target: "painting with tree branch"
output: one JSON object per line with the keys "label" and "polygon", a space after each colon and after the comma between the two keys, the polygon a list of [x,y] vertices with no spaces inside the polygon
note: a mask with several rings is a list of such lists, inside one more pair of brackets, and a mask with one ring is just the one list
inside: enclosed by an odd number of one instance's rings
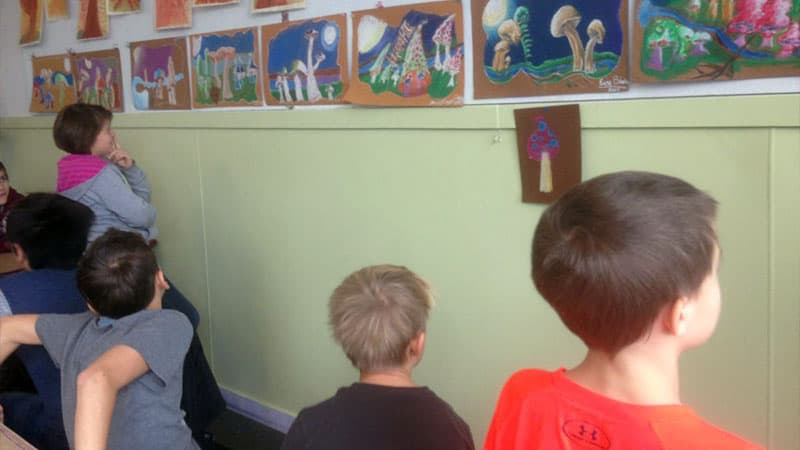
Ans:
{"label": "painting with tree branch", "polygon": [[800,75],[800,0],[645,0],[636,2],[632,76],[637,82],[694,81],[725,80]]}

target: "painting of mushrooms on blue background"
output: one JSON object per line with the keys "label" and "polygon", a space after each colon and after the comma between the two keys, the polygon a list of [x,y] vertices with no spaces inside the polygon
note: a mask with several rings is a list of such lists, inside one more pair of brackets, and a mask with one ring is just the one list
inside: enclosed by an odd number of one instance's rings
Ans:
{"label": "painting of mushrooms on blue background", "polygon": [[473,28],[475,59],[475,98],[547,95],[586,92],[616,92],[628,90],[626,53],[627,2],[620,0],[568,0],[564,1],[502,0],[473,2]]}

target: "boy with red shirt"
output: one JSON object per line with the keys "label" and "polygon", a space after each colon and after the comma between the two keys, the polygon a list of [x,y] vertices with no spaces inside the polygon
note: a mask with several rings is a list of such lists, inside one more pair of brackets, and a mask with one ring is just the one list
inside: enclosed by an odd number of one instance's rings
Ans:
{"label": "boy with red shirt", "polygon": [[712,335],[719,315],[720,297],[718,276],[719,250],[715,224],[717,201],[678,178],[643,172],[622,172],[596,177],[572,189],[544,212],[536,229],[532,249],[532,276],[535,286],[564,322],[589,348],[586,357],[576,368],[551,372],[527,368],[514,374],[504,386],[486,439],[485,450],[559,449],[634,450],[723,450],[755,449],[759,447],[704,421],[691,408],[680,403],[678,361],[682,352],[703,343]]}

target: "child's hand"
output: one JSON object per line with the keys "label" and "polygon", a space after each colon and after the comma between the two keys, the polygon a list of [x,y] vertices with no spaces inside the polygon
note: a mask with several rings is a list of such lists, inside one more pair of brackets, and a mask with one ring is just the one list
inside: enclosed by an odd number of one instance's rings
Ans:
{"label": "child's hand", "polygon": [[133,159],[127,151],[119,147],[115,140],[113,150],[109,153],[108,158],[111,162],[115,164],[124,169],[128,169],[133,165],[134,161]]}

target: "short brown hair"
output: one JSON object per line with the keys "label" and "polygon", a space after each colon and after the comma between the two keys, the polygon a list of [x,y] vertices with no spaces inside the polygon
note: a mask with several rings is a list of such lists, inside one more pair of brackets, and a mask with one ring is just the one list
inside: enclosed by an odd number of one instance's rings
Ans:
{"label": "short brown hair", "polygon": [[573,188],[545,210],[536,228],[532,248],[532,278],[537,289],[558,314],[566,326],[589,347],[615,353],[647,334],[661,309],[679,298],[695,293],[713,269],[717,240],[715,225],[717,202],[685,181],[669,176],[645,172],[619,172],[596,177]]}
{"label": "short brown hair", "polygon": [[88,249],[79,262],[77,273],[77,287],[86,300],[98,314],[112,318],[120,318],[145,309],[153,299],[155,291],[155,281],[159,268],[154,252],[142,236],[135,232],[123,231],[112,228],[89,245]]}
{"label": "short brown hair", "polygon": [[68,153],[77,154],[89,154],[96,138],[103,128],[104,124],[111,121],[113,117],[112,112],[102,106],[82,103],[76,103],[65,106],[58,114],[53,126],[53,136],[56,147]]}
{"label": "short brown hair", "polygon": [[421,332],[425,330],[429,313],[433,301],[429,283],[405,267],[393,265],[377,265],[363,268],[349,275],[332,293],[329,304],[329,318],[335,340],[339,343],[354,366],[363,371],[401,366],[405,361],[405,351],[409,343]]}

